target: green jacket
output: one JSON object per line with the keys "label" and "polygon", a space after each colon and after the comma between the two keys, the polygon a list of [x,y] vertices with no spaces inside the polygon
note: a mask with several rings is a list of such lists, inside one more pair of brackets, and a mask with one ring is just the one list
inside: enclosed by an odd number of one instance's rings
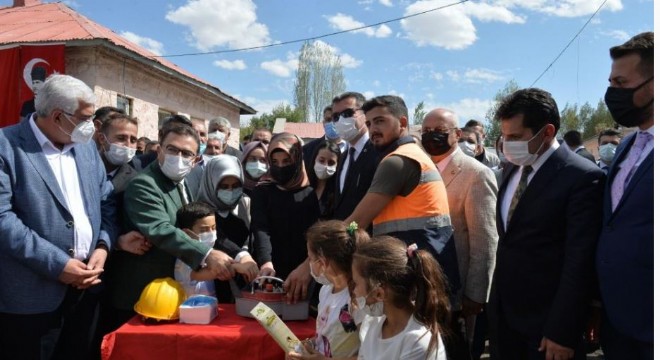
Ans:
{"label": "green jacket", "polygon": [[164,175],[160,169],[158,161],[155,161],[129,182],[124,194],[124,227],[127,231],[136,230],[145,236],[153,245],[149,251],[141,256],[122,251],[113,252],[112,268],[110,272],[111,300],[113,306],[119,309],[132,310],[144,287],[155,278],[173,277],[174,261],[178,258],[194,269],[198,268],[210,247],[192,239],[181,230],[175,227],[177,211],[181,208],[182,202],[175,183]]}

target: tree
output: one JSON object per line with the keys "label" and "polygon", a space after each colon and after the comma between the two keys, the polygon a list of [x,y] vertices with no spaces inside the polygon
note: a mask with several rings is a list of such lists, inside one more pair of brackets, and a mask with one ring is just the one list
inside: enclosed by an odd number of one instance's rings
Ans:
{"label": "tree", "polygon": [[502,89],[498,90],[494,98],[494,100],[491,106],[488,110],[485,117],[486,121],[485,127],[486,137],[484,140],[484,146],[494,146],[495,142],[501,131],[499,122],[494,119],[495,112],[503,99],[507,96],[520,89],[520,88],[514,79],[508,81]]}
{"label": "tree", "polygon": [[302,112],[304,121],[318,122],[322,120],[323,110],[326,106],[330,105],[333,97],[345,91],[346,87],[340,58],[330,46],[320,41],[303,43],[300,52],[298,66],[294,88],[294,105]]}
{"label": "tree", "polygon": [[576,104],[571,105],[567,103],[563,109],[560,114],[560,133],[563,134],[570,130],[574,130],[582,132],[582,128],[578,114],[578,105]]}
{"label": "tree", "polygon": [[583,138],[587,139],[597,135],[601,131],[607,128],[614,128],[618,126],[612,117],[603,100],[604,99],[600,99],[596,107],[593,111],[591,115],[585,123]]}
{"label": "tree", "polygon": [[252,133],[254,129],[261,128],[266,128],[272,131],[274,125],[277,118],[286,118],[288,122],[303,122],[304,118],[301,110],[293,107],[291,105],[282,103],[273,108],[273,110],[269,113],[263,113],[258,116],[254,116],[250,121],[250,125],[241,129],[240,134],[241,140],[244,136]]}
{"label": "tree", "polygon": [[424,101],[420,101],[416,106],[414,110],[414,113],[411,126],[412,125],[417,125],[422,124],[424,117],[426,114],[426,112],[424,108]]}

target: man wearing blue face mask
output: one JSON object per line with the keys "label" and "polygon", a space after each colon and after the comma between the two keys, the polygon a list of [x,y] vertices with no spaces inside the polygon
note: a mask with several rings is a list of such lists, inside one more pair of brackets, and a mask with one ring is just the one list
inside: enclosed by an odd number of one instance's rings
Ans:
{"label": "man wearing blue face mask", "polygon": [[491,354],[495,359],[585,359],[586,355],[582,340],[586,325],[590,291],[595,279],[593,273],[595,248],[602,216],[602,179],[605,175],[595,164],[559,145],[555,137],[560,126],[560,118],[556,103],[551,94],[541,89],[531,88],[517,91],[504,99],[495,113],[495,119],[501,123],[504,154],[509,163],[504,166],[496,210],[499,239],[494,273],[488,308],[490,326]]}
{"label": "man wearing blue face mask", "polygon": [[611,162],[605,189],[603,225],[596,256],[596,265],[603,308],[601,342],[606,359],[653,359],[654,347],[653,297],[654,291],[654,205],[653,201],[654,187],[654,110],[653,106],[654,96],[654,37],[653,32],[645,32],[635,36],[623,44],[610,49],[612,64],[610,76],[610,85],[605,95],[605,102],[615,121],[621,125],[628,127],[638,126],[638,130],[622,140]]}
{"label": "man wearing blue face mask", "polygon": [[598,139],[599,159],[597,164],[606,174],[609,172],[609,168],[612,161],[616,152],[616,147],[620,144],[621,140],[621,132],[615,129],[605,129],[599,133]]}
{"label": "man wearing blue face mask", "polygon": [[333,120],[332,105],[329,105],[324,108],[323,115],[324,136],[313,140],[307,143],[303,147],[303,157],[307,171],[313,171],[315,161],[314,156],[315,149],[319,146],[320,143],[326,140],[336,143],[339,147],[341,153],[344,153],[348,146],[347,142],[341,138],[336,128],[336,124]]}

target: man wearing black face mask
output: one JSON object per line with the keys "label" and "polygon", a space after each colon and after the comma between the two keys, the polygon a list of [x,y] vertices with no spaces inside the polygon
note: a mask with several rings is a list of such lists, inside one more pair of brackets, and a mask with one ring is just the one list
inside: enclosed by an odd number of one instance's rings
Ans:
{"label": "man wearing black face mask", "polygon": [[653,213],[653,146],[654,128],[653,99],[654,47],[653,32],[645,32],[635,36],[622,45],[610,48],[610,55],[613,60],[610,77],[610,85],[605,95],[605,101],[615,121],[626,127],[638,126],[638,130],[622,140],[611,162],[605,189],[603,226],[597,249],[596,264],[604,313],[601,334],[601,342],[605,356],[609,359],[653,359],[653,270],[654,266],[653,249],[654,218]]}
{"label": "man wearing black face mask", "polygon": [[[460,316],[464,318],[469,326],[467,337],[472,338],[476,317],[483,309],[486,302],[495,264],[495,255],[498,237],[495,218],[497,195],[497,187],[493,171],[474,158],[466,155],[457,145],[461,135],[456,114],[450,110],[438,108],[431,111],[425,116],[422,125],[422,145],[440,172],[446,188],[451,220],[454,233],[461,285],[459,292],[460,306],[452,309],[455,313],[454,320]],[[473,354],[473,358],[478,358],[479,354]]]}

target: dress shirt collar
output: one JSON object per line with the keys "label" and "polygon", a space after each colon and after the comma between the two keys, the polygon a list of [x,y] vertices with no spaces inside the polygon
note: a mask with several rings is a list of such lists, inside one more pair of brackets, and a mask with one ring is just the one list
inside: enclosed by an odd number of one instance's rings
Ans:
{"label": "dress shirt collar", "polygon": [[457,145],[456,148],[446,157],[442,160],[436,164],[436,166],[441,173],[445,170],[450,161],[451,161],[458,151],[462,151]]}
{"label": "dress shirt collar", "polygon": [[45,153],[50,154],[55,153],[59,153],[64,154],[71,150],[75,144],[75,143],[68,144],[64,145],[63,149],[61,150],[54,145],[45,135],[39,128],[36,123],[36,113],[34,113],[30,119],[30,126],[40,146]]}
{"label": "dress shirt collar", "polygon": [[540,155],[535,162],[531,165],[534,173],[538,171],[540,168],[547,160],[560,146],[560,145],[556,139],[557,138],[553,138],[553,142],[551,144],[550,148]]}
{"label": "dress shirt collar", "polygon": [[357,158],[364,148],[366,144],[369,140],[369,133],[367,130],[358,140],[354,146],[350,145],[349,147],[353,147],[355,148],[356,158],[357,160]]}

